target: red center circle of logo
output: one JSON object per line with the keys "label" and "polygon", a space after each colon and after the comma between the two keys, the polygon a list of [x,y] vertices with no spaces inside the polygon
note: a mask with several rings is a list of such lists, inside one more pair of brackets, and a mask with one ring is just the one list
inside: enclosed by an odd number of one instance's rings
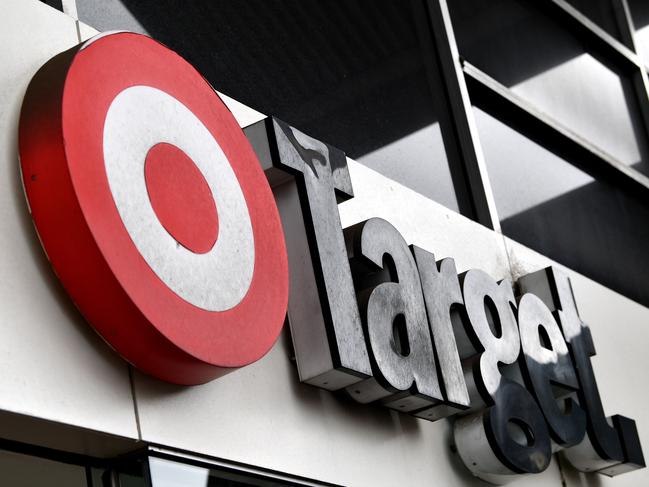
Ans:
{"label": "red center circle of logo", "polygon": [[164,227],[174,239],[194,253],[206,253],[212,248],[216,241],[218,233],[218,211],[215,205],[213,196],[207,182],[191,159],[180,148],[164,142],[155,145],[148,151],[144,165],[147,190],[154,212]]}
{"label": "red center circle of logo", "polygon": [[96,38],[50,59],[35,76],[27,90],[21,115],[19,141],[23,182],[37,231],[55,271],[83,315],[120,354],[137,367],[164,380],[182,384],[199,384],[261,358],[275,342],[285,318],[288,292],[288,267],[283,232],[273,195],[250,144],[231,113],[200,74],[180,56],[145,35],[118,33]]}

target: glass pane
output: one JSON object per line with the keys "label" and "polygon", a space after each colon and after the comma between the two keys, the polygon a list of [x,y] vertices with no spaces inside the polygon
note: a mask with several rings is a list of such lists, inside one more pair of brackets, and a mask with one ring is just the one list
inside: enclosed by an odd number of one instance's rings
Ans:
{"label": "glass pane", "polygon": [[649,64],[649,2],[646,0],[628,0],[633,22],[636,30],[635,36],[637,52],[648,66]]}
{"label": "glass pane", "polygon": [[0,450],[0,467],[1,485],[16,487],[46,487],[55,486],[78,487],[87,487],[84,467],[61,463],[21,454]]}
{"label": "glass pane", "polygon": [[238,473],[221,471],[193,465],[186,464],[154,457],[150,457],[149,461],[152,487],[278,487],[297,486],[293,483],[289,484],[266,478],[255,478]]}
{"label": "glass pane", "polygon": [[98,468],[94,467],[90,469],[90,474],[91,482],[87,485],[92,485],[92,487],[111,487],[115,486],[124,487],[150,487],[146,479],[145,469],[148,468],[147,458],[143,456],[139,457],[132,457],[124,459],[114,463],[110,469]]}
{"label": "glass pane", "polygon": [[411,3],[391,0],[323,2],[318,0],[247,0],[243,1],[209,0],[186,2],[151,0],[76,0],[81,20],[100,29],[128,29],[146,32],[182,54],[220,91],[264,113],[277,116],[308,134],[342,149],[352,158],[453,209],[458,208],[441,134],[438,105],[441,87],[431,85],[424,61],[433,62],[433,55],[423,47],[425,21],[420,14],[418,22]]}
{"label": "glass pane", "polygon": [[642,122],[629,79],[606,64],[594,53],[586,51],[582,42],[561,24],[546,15],[531,2],[512,0],[499,0],[492,2],[482,2],[478,0],[458,0],[449,2],[461,54],[470,62],[555,119],[574,132],[620,161],[647,173],[649,154]]}
{"label": "glass pane", "polygon": [[645,305],[649,305],[649,289],[646,285],[646,277],[649,273],[649,254],[646,250],[649,239],[649,205],[602,179],[596,179],[476,107],[474,111],[503,232],[507,236]]}
{"label": "glass pane", "polygon": [[157,487],[208,487],[209,470],[205,468],[182,464],[156,458],[150,458],[150,469],[152,486]]}

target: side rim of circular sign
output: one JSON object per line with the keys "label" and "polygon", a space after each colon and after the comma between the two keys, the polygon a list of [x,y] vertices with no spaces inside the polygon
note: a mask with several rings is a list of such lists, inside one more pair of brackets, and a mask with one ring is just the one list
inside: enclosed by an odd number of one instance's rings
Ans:
{"label": "side rim of circular sign", "polygon": [[[211,87],[189,63],[172,51],[146,36],[129,32],[101,36],[57,55],[42,66],[31,81],[24,99],[19,126],[19,151],[24,190],[39,238],[56,274],[80,311],[107,343],[138,369],[164,380],[180,384],[200,384],[255,361],[268,352],[278,337],[285,318],[288,296],[288,262],[281,223],[272,193],[250,144],[232,115]],[[138,252],[121,219],[108,185],[103,160],[103,125],[107,105],[123,88],[135,85],[151,86],[165,91],[185,105],[205,124],[232,166],[246,198],[253,227],[255,250],[254,273],[250,287],[239,304],[223,312],[207,311],[184,300],[167,287]]]}

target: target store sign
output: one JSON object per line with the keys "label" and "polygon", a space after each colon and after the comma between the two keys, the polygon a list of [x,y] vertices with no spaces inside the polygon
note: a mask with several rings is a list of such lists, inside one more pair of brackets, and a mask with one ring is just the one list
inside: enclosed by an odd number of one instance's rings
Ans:
{"label": "target store sign", "polygon": [[231,113],[200,74],[178,55],[148,37],[128,32],[99,36],[51,59],[34,76],[25,95],[20,121],[19,142],[23,183],[35,226],[53,268],[80,311],[105,340],[130,363],[156,377],[178,384],[200,384],[259,359],[271,348],[280,331],[287,311],[288,267],[283,233],[274,198],[254,151]]}

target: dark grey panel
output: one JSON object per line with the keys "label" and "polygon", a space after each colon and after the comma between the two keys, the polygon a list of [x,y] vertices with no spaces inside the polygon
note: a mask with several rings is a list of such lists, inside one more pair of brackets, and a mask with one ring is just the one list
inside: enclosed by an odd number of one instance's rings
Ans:
{"label": "dark grey panel", "polygon": [[[147,32],[143,26],[123,3],[121,0],[76,0],[78,17],[82,21],[102,32],[110,30],[126,30],[146,34]],[[164,19],[165,22],[170,22],[173,17]]]}
{"label": "dark grey panel", "polygon": [[351,157],[454,210],[458,209],[441,133],[440,121],[442,88],[427,74],[433,59],[420,14],[416,19],[410,2],[383,0],[369,2],[360,0],[325,2],[314,0],[247,0],[243,1],[207,0],[184,2],[169,0],[78,0],[81,20],[100,29],[128,29],[146,32],[182,54],[220,91],[268,115],[274,115],[314,137],[342,149]]}
{"label": "dark grey panel", "polygon": [[507,236],[645,305],[649,305],[649,289],[646,284],[649,273],[649,255],[646,250],[649,240],[649,207],[644,200],[629,192],[624,192],[609,182],[595,178],[575,167],[572,163],[561,158],[479,109],[475,109],[477,123],[484,150],[497,207],[502,219],[502,229]]}
{"label": "dark grey panel", "polygon": [[481,2],[477,0],[457,0],[449,3],[455,27],[460,53],[472,64],[488,74],[574,132],[625,164],[634,166],[645,173],[649,154],[642,122],[631,82],[626,73],[591,49],[584,40],[570,30],[568,25],[538,6],[545,3],[519,0],[499,0],[492,2]]}
{"label": "dark grey panel", "polygon": [[620,35],[616,20],[613,4],[614,0],[567,0],[568,3],[585,15],[593,22],[613,36],[619,39]]}
{"label": "dark grey panel", "polygon": [[629,7],[631,12],[632,18],[636,31],[635,37],[636,43],[636,49],[646,64],[649,64],[649,3],[645,0],[628,0]]}

